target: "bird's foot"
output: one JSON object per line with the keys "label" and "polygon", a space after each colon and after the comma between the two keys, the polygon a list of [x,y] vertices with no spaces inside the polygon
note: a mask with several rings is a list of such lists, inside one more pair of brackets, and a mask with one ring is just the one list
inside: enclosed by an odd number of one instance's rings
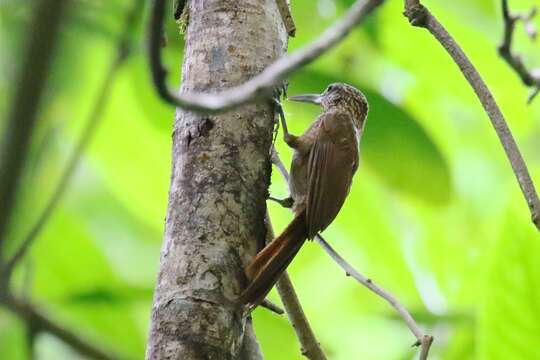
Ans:
{"label": "bird's foot", "polygon": [[268,199],[278,203],[279,204],[283,207],[286,208],[292,208],[294,201],[292,197],[288,197],[284,199],[279,199],[269,196]]}
{"label": "bird's foot", "polygon": [[285,133],[284,135],[284,139],[285,143],[291,147],[293,149],[297,147],[297,143],[298,137],[289,133]]}

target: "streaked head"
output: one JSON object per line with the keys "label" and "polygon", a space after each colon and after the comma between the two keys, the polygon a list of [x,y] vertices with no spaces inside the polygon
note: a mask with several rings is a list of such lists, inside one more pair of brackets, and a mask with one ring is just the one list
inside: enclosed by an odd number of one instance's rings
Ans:
{"label": "streaked head", "polygon": [[328,86],[322,94],[312,94],[293,96],[288,98],[289,100],[294,101],[308,102],[321,105],[325,111],[334,107],[338,107],[346,111],[350,112],[355,122],[355,126],[359,129],[361,129],[368,113],[368,103],[366,98],[362,92],[350,85],[342,83],[333,83]]}

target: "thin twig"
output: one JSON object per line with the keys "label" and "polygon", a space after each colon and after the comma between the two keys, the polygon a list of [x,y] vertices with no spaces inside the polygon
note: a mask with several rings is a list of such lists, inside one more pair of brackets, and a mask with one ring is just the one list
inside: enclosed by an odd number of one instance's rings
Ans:
{"label": "thin twig", "polygon": [[286,182],[289,183],[289,174],[279,155],[279,154],[275,148],[272,148],[271,153],[271,160],[274,165],[278,168],[278,170]]}
{"label": "thin twig", "polygon": [[69,1],[63,0],[42,0],[35,6],[36,10],[28,32],[27,47],[25,53],[22,57],[19,78],[13,82],[16,86],[15,94],[7,118],[7,125],[4,131],[3,145],[0,152],[0,260],[2,256],[2,243],[5,239],[7,227],[11,215],[25,162],[33,130],[40,101],[47,78],[46,76],[56,43],[64,9]]}
{"label": "thin twig", "polygon": [[351,276],[363,285],[381,297],[388,301],[405,321],[407,325],[418,341],[421,341],[424,335],[422,331],[405,307],[399,303],[395,297],[377,285],[370,279],[361,274],[350,265],[344,258],[340,256],[320,234],[315,235],[315,241],[322,246],[327,253],[334,261],[340,265],[345,272],[347,276]]}
{"label": "thin twig", "polygon": [[[414,346],[421,346],[421,353],[420,360],[426,360],[429,352],[429,349],[433,341],[433,336],[425,335],[405,307],[391,294],[377,285],[370,279],[361,274],[355,269],[335,251],[321,235],[317,233],[315,240],[330,256],[337,264],[345,270],[347,276],[351,276],[360,283],[384,299],[395,309],[411,331],[417,340]],[[271,158],[273,162],[279,170],[286,182],[289,183],[289,174],[279,156],[278,152],[273,149]]]}
{"label": "thin twig", "polygon": [[426,360],[428,359],[429,351],[434,340],[433,336],[425,335],[424,336],[420,342],[420,344],[415,344],[413,345],[420,346],[421,346],[421,352],[420,350],[419,360]]}
{"label": "thin twig", "polygon": [[422,5],[418,0],[405,0],[405,15],[413,26],[424,27],[430,32],[447,51],[459,68],[475,92],[489,117],[506,153],[525,199],[529,207],[532,220],[540,232],[540,201],[526,165],[504,117],[499,108],[492,94],[480,76],[478,72],[467,57],[461,48],[446,30],[430,12],[427,8]]}
{"label": "thin twig", "polygon": [[351,8],[348,13],[327,30],[317,39],[305,47],[292,54],[281,57],[259,74],[243,84],[216,94],[197,93],[191,92],[176,96],[168,87],[166,83],[167,72],[162,63],[160,39],[162,34],[166,0],[152,0],[151,15],[149,31],[149,51],[150,63],[153,81],[159,95],[166,101],[181,108],[194,111],[210,113],[224,111],[249,102],[272,97],[273,89],[289,75],[314,60],[328,50],[335,46],[357,25],[369,14],[385,0],[358,0]]}
{"label": "thin twig", "polygon": [[[501,0],[502,11],[504,23],[504,33],[502,42],[498,49],[500,55],[517,74],[526,86],[534,88],[528,99],[529,104],[532,101],[540,89],[540,77],[535,75],[532,71],[528,70],[522,60],[521,56],[512,52],[512,43],[515,26],[518,21],[523,21],[527,28],[527,26],[536,14],[536,6],[531,10],[529,14],[525,15],[515,15],[510,12],[507,0]],[[531,26],[528,26],[528,34],[531,39],[536,38],[536,33]]]}
{"label": "thin twig", "polygon": [[141,16],[142,0],[136,0],[126,17],[123,30],[118,40],[116,48],[116,53],[109,67],[103,80],[99,94],[93,106],[79,140],[64,169],[50,199],[27,234],[21,242],[19,247],[11,258],[6,262],[5,266],[0,275],[6,284],[15,266],[24,256],[35,239],[49,220],[66,190],[72,177],[80,162],[81,157],[94,135],[99,124],[106,106],[107,101],[110,96],[110,92],[116,76],[119,70],[131,52],[133,39],[132,38],[133,30]]}
{"label": "thin twig", "polygon": [[426,359],[429,352],[429,349],[433,341],[433,337],[424,334],[416,322],[406,308],[391,294],[377,285],[370,279],[361,274],[355,269],[342,257],[337,253],[321,235],[317,234],[314,239],[341,268],[345,271],[347,276],[350,276],[379,296],[386,300],[397,312],[417,339],[417,341],[414,345],[422,347],[420,359]]}
{"label": "thin twig", "polygon": [[241,351],[238,357],[238,360],[263,360],[264,358],[261,352],[260,346],[257,340],[253,327],[251,315],[246,320],[246,324],[243,338],[242,347]]}
{"label": "thin twig", "polygon": [[311,360],[326,360],[327,358],[320,344],[317,340],[308,320],[302,308],[291,280],[288,274],[284,272],[276,284],[276,287],[285,307],[289,320],[293,326],[293,328],[301,345],[301,351],[304,356]]}
{"label": "thin twig", "polygon": [[260,304],[261,307],[265,308],[270,311],[276,314],[280,315],[284,314],[285,311],[280,307],[267,299],[264,299]]}
{"label": "thin twig", "polygon": [[[316,337],[304,312],[292,283],[286,271],[280,277],[276,285],[277,290],[300,344],[302,354],[311,360],[325,360],[327,359]],[[267,212],[265,221],[267,228],[267,242],[274,240],[274,233],[269,214]]]}
{"label": "thin twig", "polygon": [[27,324],[32,324],[34,331],[44,331],[53,335],[69,345],[80,354],[92,359],[108,360],[119,359],[119,357],[101,349],[90,343],[66,328],[52,320],[42,313],[33,305],[22,300],[17,299],[9,294],[2,298],[4,305],[15,314],[24,320]]}
{"label": "thin twig", "polygon": [[538,88],[534,89],[528,97],[527,103],[531,103],[534,99],[540,92],[540,87],[536,87]]}

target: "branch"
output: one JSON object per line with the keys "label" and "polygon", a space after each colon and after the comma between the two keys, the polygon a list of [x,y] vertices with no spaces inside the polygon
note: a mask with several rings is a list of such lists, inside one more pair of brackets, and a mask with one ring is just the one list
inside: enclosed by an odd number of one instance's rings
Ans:
{"label": "branch", "polygon": [[0,205],[0,255],[1,259],[2,248],[1,244],[5,238],[7,227],[15,200],[31,138],[41,97],[47,78],[46,74],[51,60],[55,46],[63,12],[67,2],[66,0],[41,0],[36,6],[36,10],[28,32],[27,47],[23,56],[19,77],[12,83],[18,85],[7,117],[7,125],[4,130],[4,139],[0,143],[4,145],[0,150]]}
{"label": "branch", "polygon": [[485,110],[489,117],[507,155],[524,197],[530,209],[532,221],[540,232],[540,201],[526,165],[504,117],[493,97],[490,91],[476,69],[472,64],[460,47],[446,30],[430,12],[427,8],[420,4],[419,0],[405,0],[405,15],[413,26],[424,27],[434,36],[447,51],[457,65],[475,92]]}
{"label": "branch", "polygon": [[[315,240],[330,256],[337,264],[345,270],[347,276],[351,276],[360,283],[388,302],[398,313],[403,319],[417,340],[414,346],[421,346],[420,360],[426,360],[429,352],[430,347],[433,341],[433,336],[425,335],[405,307],[391,294],[377,285],[370,279],[366,277],[357,271],[332,248],[324,239],[320,234],[316,234]],[[272,153],[272,162],[276,165],[286,182],[289,183],[289,175],[277,152],[274,150]]]}
{"label": "branch", "polygon": [[246,321],[246,324],[244,332],[242,347],[238,360],[265,360],[261,352],[260,346],[257,340],[254,330],[251,316],[249,316]]}
{"label": "branch", "polygon": [[278,315],[280,315],[284,314],[284,310],[280,307],[277,305],[266,299],[264,299],[260,304],[261,307],[265,308],[270,311]]}
{"label": "branch", "polygon": [[433,341],[433,337],[428,335],[424,335],[421,329],[404,306],[391,294],[377,285],[370,279],[366,277],[357,271],[331,247],[327,241],[318,233],[315,237],[315,241],[320,244],[330,257],[345,271],[347,276],[351,276],[360,283],[385,300],[394,308],[405,322],[412,333],[413,333],[417,340],[414,346],[421,346],[421,353],[420,360],[426,359],[431,345]]}
{"label": "branch", "polygon": [[32,305],[22,300],[16,298],[9,294],[5,294],[2,300],[4,305],[10,310],[17,315],[27,323],[31,325],[34,332],[44,331],[55,336],[70,346],[80,354],[92,359],[107,360],[119,359],[119,357],[103,350],[85,341],[85,340],[64,327],[50,319]]}
{"label": "branch", "polygon": [[296,27],[290,9],[290,5],[288,0],[276,0],[278,8],[280,14],[288,35],[292,37],[294,37],[296,33]]}
{"label": "branch", "polygon": [[531,39],[535,39],[536,35],[536,31],[530,24],[531,20],[535,17],[537,10],[534,6],[528,15],[514,15],[510,13],[507,0],[503,0],[501,1],[504,24],[504,33],[503,40],[498,49],[500,55],[518,75],[523,83],[529,87],[535,87],[528,99],[529,104],[534,98],[540,89],[540,76],[536,75],[525,66],[520,55],[512,53],[512,42],[516,23],[520,20],[524,22],[528,34]]}
{"label": "branch", "polygon": [[133,30],[140,18],[142,4],[142,0],[136,0],[126,17],[122,33],[117,43],[115,56],[110,65],[103,80],[99,94],[89,115],[85,126],[82,132],[78,143],[74,151],[71,155],[65,168],[46,206],[21,242],[19,247],[15,252],[11,259],[7,261],[0,275],[3,279],[4,283],[7,283],[12,272],[17,263],[22,259],[35,239],[44,227],[59,203],[64,194],[85,150],[93,137],[101,118],[107,102],[110,96],[111,89],[118,71],[128,57],[131,51],[133,42],[132,37]]}
{"label": "branch", "polygon": [[[304,312],[292,283],[286,271],[285,270],[279,279],[276,285],[277,290],[300,344],[302,354],[311,360],[325,360],[327,359],[319,343],[316,338],[314,333]],[[267,212],[265,220],[267,228],[267,242],[272,241],[275,237],[269,214]],[[272,154],[277,153],[273,150]]]}
{"label": "branch", "polygon": [[149,34],[149,53],[152,78],[159,95],[167,102],[181,108],[194,111],[210,113],[220,112],[267,97],[271,97],[273,89],[281,83],[286,77],[317,58],[325,52],[335,46],[357,25],[369,14],[385,0],[358,0],[351,8],[348,13],[327,30],[317,39],[307,46],[290,55],[286,55],[277,60],[258,75],[243,84],[217,94],[197,93],[192,92],[179,95],[173,94],[166,84],[166,78],[167,72],[163,65],[161,57],[161,38],[163,30],[163,24],[165,9],[165,0],[153,0],[151,7],[151,16]]}

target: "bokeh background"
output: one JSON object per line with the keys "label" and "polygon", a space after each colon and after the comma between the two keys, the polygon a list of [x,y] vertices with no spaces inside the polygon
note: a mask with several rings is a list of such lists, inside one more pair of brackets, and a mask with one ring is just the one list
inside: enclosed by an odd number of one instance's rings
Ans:
{"label": "bokeh background", "polygon": [[[372,106],[361,147],[362,161],[347,203],[325,235],[335,248],[358,269],[398,297],[435,339],[431,359],[540,360],[540,237],[529,220],[528,210],[495,133],[472,90],[444,50],[425,30],[411,27],[402,13],[402,1],[390,1],[339,46],[290,78],[289,94],[321,91],[332,81],[348,82],[364,90]],[[171,132],[174,110],[158,98],[150,82],[144,35],[148,17],[146,4],[137,8],[138,23],[129,32],[134,50],[110,77],[110,85],[96,131],[60,203],[15,274],[13,286],[18,295],[25,296],[51,316],[90,341],[132,359],[143,359],[163,231],[170,171]],[[7,242],[9,252],[15,249],[48,201],[91,113],[117,48],[124,20],[136,1],[74,0],[65,21],[51,70]],[[410,346],[415,340],[389,305],[346,276],[315,243],[306,244],[289,269],[306,312],[324,349],[332,359],[415,359],[417,351]],[[540,187],[540,98],[527,107],[528,90],[496,53],[503,32],[499,0],[432,0],[425,3],[462,45],[494,93],[522,150],[534,180]],[[34,1],[28,0],[1,0],[0,5],[0,114],[5,114],[10,103]],[[292,0],[292,10],[298,29],[296,38],[290,39],[290,51],[302,47],[324,30],[352,4],[352,0]],[[254,312],[256,331],[267,359],[302,359],[297,341],[286,318],[259,309]],[[0,307],[0,360],[26,359],[29,352],[25,324],[7,310]],[[33,339],[36,359],[80,359],[79,355],[55,338],[43,333]],[[183,40],[170,11],[165,58],[174,84],[178,84]],[[284,102],[292,133],[301,133],[320,111],[314,106]],[[529,67],[540,66],[540,44],[532,43],[519,25],[515,45]],[[292,217],[288,211],[268,203],[276,230],[282,229]],[[287,195],[286,186],[274,170],[271,193],[279,198]],[[511,0],[512,10],[527,10],[538,2]],[[292,155],[278,136],[277,147],[287,165]]]}

